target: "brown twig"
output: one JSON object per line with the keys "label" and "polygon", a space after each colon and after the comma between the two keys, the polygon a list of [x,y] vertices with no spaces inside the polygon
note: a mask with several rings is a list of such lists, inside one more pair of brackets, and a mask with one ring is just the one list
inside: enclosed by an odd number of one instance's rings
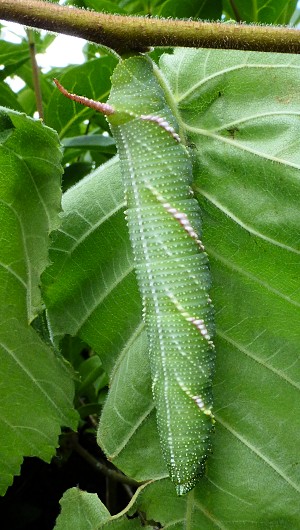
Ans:
{"label": "brown twig", "polygon": [[238,10],[235,4],[234,0],[230,0],[230,5],[233,11],[235,18],[237,22],[241,22],[241,18]]}
{"label": "brown twig", "polygon": [[75,432],[68,435],[68,441],[72,449],[94,468],[94,470],[108,477],[117,482],[123,483],[136,488],[142,484],[133,479],[117,471],[106,466],[98,460],[81,445],[78,441],[78,436]]}
{"label": "brown twig", "polygon": [[150,46],[177,46],[233,49],[290,53],[300,53],[300,32],[296,29],[285,27],[248,25],[244,24],[226,24],[218,22],[213,23],[189,20],[178,20],[124,16],[99,13],[76,8],[72,8],[38,0],[0,0],[0,18],[10,21],[18,22],[24,25],[79,37],[104,45],[119,51],[134,50],[144,50]]}
{"label": "brown twig", "polygon": [[27,30],[28,41],[29,45],[33,81],[36,104],[37,111],[40,119],[43,119],[43,106],[41,89],[40,82],[39,68],[36,59],[36,51],[34,37],[32,30]]}

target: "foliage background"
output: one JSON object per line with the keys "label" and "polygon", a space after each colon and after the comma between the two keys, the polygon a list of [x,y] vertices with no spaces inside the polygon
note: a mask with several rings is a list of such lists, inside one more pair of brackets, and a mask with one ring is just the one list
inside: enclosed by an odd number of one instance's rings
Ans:
{"label": "foliage background", "polygon": [[[141,523],[153,529],[159,524],[173,529],[224,528],[299,528],[299,416],[296,409],[299,396],[299,124],[299,60],[297,56],[206,50],[178,50],[162,57],[160,65],[180,111],[195,163],[195,190],[203,211],[204,240],[210,258],[217,323],[216,343],[218,354],[214,389],[217,426],[206,475],[192,493],[181,499],[175,496],[160,455],[150,385],[146,338],[141,319],[141,310],[123,212],[125,206],[116,149],[105,119],[64,99],[53,87],[52,78],[57,77],[71,91],[104,101],[109,95],[111,74],[117,61],[115,56],[92,44],[85,45],[85,64],[52,70],[40,76],[45,126],[13,111],[33,116],[36,108],[28,41],[25,37],[20,44],[1,41],[0,104],[13,110],[1,111],[1,291],[1,406],[0,481],[2,495],[19,471],[23,457],[37,457],[49,463],[57,445],[60,426],[64,427],[59,450],[51,465],[26,458],[22,473],[2,499],[3,513],[8,513],[9,528],[53,528],[60,495],[72,485],[98,494],[109,510],[96,497],[73,488],[65,493],[56,528],[140,528]],[[217,19],[221,16],[249,22],[276,23],[297,22],[296,2],[184,2],[102,1],[67,2],[92,9],[126,13]],[[100,415],[99,442],[115,466],[137,481],[152,480],[136,491],[132,484],[119,485],[112,478],[103,478],[111,467],[95,444],[96,418]],[[55,37],[35,33],[36,52],[44,52]],[[5,80],[16,73],[26,86],[15,95]],[[64,167],[62,209],[60,213],[60,161]],[[97,474],[95,457],[101,462],[104,475]],[[158,49],[150,54],[157,62],[163,51]],[[59,487],[46,490],[59,477]],[[79,423],[79,439],[72,433]],[[45,499],[56,499],[50,509]],[[111,514],[125,511],[111,521]],[[37,489],[46,492],[38,498]]]}

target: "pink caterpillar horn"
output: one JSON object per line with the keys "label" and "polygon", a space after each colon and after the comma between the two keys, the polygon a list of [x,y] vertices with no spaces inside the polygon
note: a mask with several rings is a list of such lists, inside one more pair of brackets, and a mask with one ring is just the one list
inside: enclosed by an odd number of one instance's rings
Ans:
{"label": "pink caterpillar horn", "polygon": [[115,109],[110,105],[90,99],[84,96],[80,96],[69,92],[63,87],[57,79],[52,79],[62,94],[71,100],[80,103],[97,111],[105,115],[110,115],[115,113]]}

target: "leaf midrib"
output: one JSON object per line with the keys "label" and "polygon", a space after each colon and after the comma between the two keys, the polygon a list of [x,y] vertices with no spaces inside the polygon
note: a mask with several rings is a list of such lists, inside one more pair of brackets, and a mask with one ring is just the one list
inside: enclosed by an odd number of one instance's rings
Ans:
{"label": "leaf midrib", "polygon": [[208,255],[213,256],[216,260],[220,262],[224,265],[230,270],[236,272],[245,277],[251,280],[257,284],[264,288],[268,291],[274,294],[283,300],[300,309],[300,303],[279,291],[271,286],[266,282],[260,279],[253,274],[248,272],[244,269],[236,265],[231,261],[223,257],[214,250],[213,250],[208,246],[206,244],[206,248]]}
{"label": "leaf midrib", "polygon": [[295,389],[300,391],[300,383],[298,384],[278,369],[267,363],[263,360],[237,342],[232,339],[224,332],[219,329],[216,333],[216,335],[222,338],[227,342],[233,346],[239,351],[243,353],[250,358],[262,366],[266,369],[269,370],[279,377],[282,381],[291,385]]}
{"label": "leaf midrib", "polygon": [[[249,64],[245,63],[241,63],[241,64],[220,70],[204,78],[196,84],[191,86],[188,90],[176,98],[176,103],[178,104],[185,100],[193,94],[200,87],[204,85],[215,78],[220,77],[231,72],[240,70],[244,69],[277,69],[282,68],[286,69],[289,68],[299,70],[299,66],[290,64],[274,64],[270,65],[262,63],[255,64],[251,63]],[[178,79],[178,75],[176,79]]]}
{"label": "leaf midrib", "polygon": [[252,444],[248,441],[242,436],[226,422],[216,413],[213,413],[218,423],[221,425],[252,452],[257,456],[267,465],[281,477],[288,484],[296,491],[300,494],[300,487],[293,481],[277,466],[268,458]]}
{"label": "leaf midrib", "polygon": [[240,218],[235,215],[228,209],[218,201],[211,195],[202,189],[198,186],[194,186],[194,190],[199,194],[203,196],[217,208],[233,221],[250,233],[257,237],[258,237],[274,245],[284,249],[295,254],[300,255],[300,251],[295,248],[289,246],[282,243],[281,242],[267,236],[255,229],[251,226],[243,222]]}
{"label": "leaf midrib", "polygon": [[194,127],[189,125],[185,122],[183,122],[185,130],[186,130],[195,134],[204,136],[222,142],[240,150],[251,154],[263,159],[283,165],[286,167],[292,167],[290,168],[300,169],[300,165],[293,162],[290,162],[284,159],[279,158],[275,156],[272,156],[247,146],[241,142],[238,142],[230,138],[217,134],[206,129],[202,129],[198,127]]}

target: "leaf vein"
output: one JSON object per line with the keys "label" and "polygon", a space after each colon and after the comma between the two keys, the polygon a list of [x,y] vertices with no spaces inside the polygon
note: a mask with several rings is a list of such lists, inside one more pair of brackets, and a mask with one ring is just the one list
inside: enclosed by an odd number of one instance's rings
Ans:
{"label": "leaf vein", "polygon": [[218,201],[211,195],[198,187],[195,187],[195,190],[202,195],[209,201],[213,204],[221,211],[225,214],[232,220],[250,233],[270,243],[286,250],[295,254],[300,255],[300,250],[284,244],[276,240],[265,235],[244,222]]}
{"label": "leaf vein", "polygon": [[284,381],[292,386],[298,390],[300,390],[300,383],[298,384],[287,376],[281,371],[267,363],[263,360],[233,340],[224,332],[218,330],[216,334],[225,340],[236,348],[247,356],[266,368],[282,379]]}
{"label": "leaf vein", "polygon": [[276,465],[259,450],[252,444],[241,435],[226,422],[220,418],[218,414],[215,413],[215,417],[218,422],[236,438],[243,444],[251,451],[255,454],[267,465],[272,469],[296,491],[300,494],[300,487],[292,480]]}

